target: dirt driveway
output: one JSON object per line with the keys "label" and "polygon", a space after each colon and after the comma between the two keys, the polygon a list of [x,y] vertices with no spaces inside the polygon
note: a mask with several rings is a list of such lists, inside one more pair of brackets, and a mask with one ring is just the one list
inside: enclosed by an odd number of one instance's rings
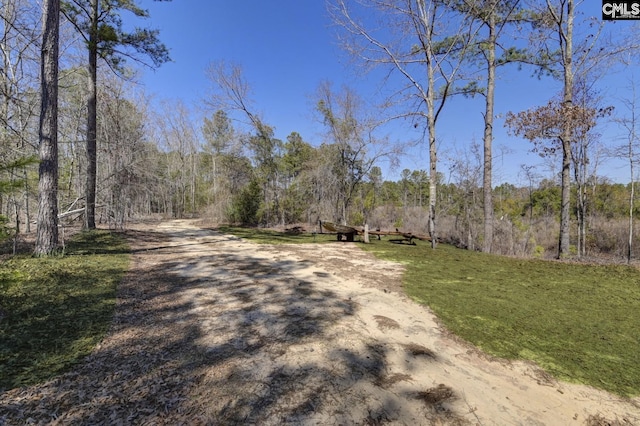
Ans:
{"label": "dirt driveway", "polygon": [[354,245],[341,243],[286,246],[258,245],[198,227],[195,221],[180,220],[138,227],[129,232],[134,250],[132,269],[122,284],[114,326],[105,341],[75,370],[42,385],[0,393],[0,424],[127,424],[384,425],[423,425],[440,424],[503,425],[640,424],[640,398],[629,401],[590,388],[556,382],[533,365],[492,359],[443,332],[428,309],[408,300],[399,290],[402,266],[377,260]]}

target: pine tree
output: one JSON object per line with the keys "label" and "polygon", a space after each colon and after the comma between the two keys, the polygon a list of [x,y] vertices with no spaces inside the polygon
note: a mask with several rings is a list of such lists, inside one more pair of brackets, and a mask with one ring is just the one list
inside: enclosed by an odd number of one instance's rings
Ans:
{"label": "pine tree", "polygon": [[[170,60],[168,50],[158,39],[159,31],[137,28],[132,32],[126,32],[123,28],[120,13],[126,11],[133,13],[136,17],[145,18],[149,16],[148,11],[140,8],[131,0],[70,0],[62,3],[62,12],[84,39],[88,54],[89,94],[87,104],[86,152],[87,158],[87,170],[85,194],[86,200],[85,220],[84,227],[88,229],[95,229],[96,183],[97,167],[97,74],[98,58],[102,58],[113,71],[121,73],[127,57],[151,67],[157,67]],[[141,55],[151,60],[151,65],[139,59]]]}
{"label": "pine tree", "polygon": [[41,107],[39,131],[39,148],[40,156],[38,198],[39,209],[37,220],[37,230],[35,254],[40,256],[52,254],[58,247],[58,210],[57,205],[58,171],[57,123],[58,113],[58,72],[60,0],[46,0],[44,4],[43,29],[43,38],[41,54]]}

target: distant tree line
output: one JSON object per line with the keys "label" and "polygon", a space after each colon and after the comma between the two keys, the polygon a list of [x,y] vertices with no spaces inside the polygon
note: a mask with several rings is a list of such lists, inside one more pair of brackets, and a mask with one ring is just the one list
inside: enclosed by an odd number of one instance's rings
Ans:
{"label": "distant tree line", "polygon": [[[621,65],[616,55],[635,46],[631,34],[608,40],[602,24],[577,21],[574,0],[534,1],[501,0],[481,1],[328,1],[331,18],[344,29],[343,47],[365,65],[386,67],[388,94],[383,109],[375,109],[350,88],[320,82],[314,96],[313,114],[325,130],[322,140],[312,145],[294,130],[283,141],[256,109],[239,65],[215,63],[207,70],[212,86],[202,118],[178,101],[152,110],[150,99],[128,82],[134,75],[125,58],[155,67],[170,59],[157,31],[146,29],[128,33],[122,28],[122,12],[143,18],[149,14],[131,1],[46,0],[44,8],[33,0],[8,0],[0,6],[0,93],[0,238],[18,237],[37,223],[43,254],[56,248],[58,221],[80,221],[87,230],[99,225],[122,229],[131,218],[152,215],[169,217],[202,216],[213,221],[265,226],[305,223],[312,228],[321,220],[431,234],[433,243],[444,240],[469,249],[513,255],[584,256],[606,253],[631,259],[637,236],[633,226],[637,208],[634,167],[637,162],[636,101],[631,80],[624,111],[613,111],[594,85],[607,69]],[[559,94],[544,105],[505,114],[504,123],[512,134],[531,141],[533,150],[561,166],[560,172],[542,177],[534,168],[522,166],[525,186],[492,183],[492,148],[495,108],[496,68],[514,63],[558,80]],[[438,120],[449,98],[458,95],[485,98],[483,144],[470,143],[444,173],[437,165],[447,141],[438,140]],[[398,181],[385,180],[381,163],[392,164],[403,155],[403,144],[389,139],[382,129],[393,119],[403,119],[411,129],[422,130],[430,162],[418,170],[403,170]],[[607,153],[628,160],[631,185],[615,184],[598,175],[598,163],[604,154],[596,125],[609,116],[618,122],[627,141]],[[396,31],[377,32],[367,26],[374,11]],[[53,75],[56,51],[46,43],[57,42],[58,32],[64,46]],[[58,13],[60,28],[53,24]]]}
{"label": "distant tree line", "polygon": [[[174,103],[163,111],[151,111],[144,96],[131,92],[121,80],[105,79],[98,87],[98,128],[96,221],[102,226],[124,228],[130,219],[154,215],[174,218],[200,216],[215,222],[262,226],[303,224],[313,230],[320,219],[384,229],[397,228],[416,233],[428,233],[429,196],[429,175],[427,171],[403,169],[396,181],[385,180],[381,167],[369,161],[365,150],[358,152],[330,140],[317,146],[310,145],[298,132],[293,132],[284,140],[276,139],[270,129],[259,134],[237,130],[226,112],[220,109],[196,124],[186,106]],[[556,175],[546,179],[532,178],[530,185],[523,187],[505,183],[492,189],[495,221],[494,252],[515,255],[554,254],[562,192]],[[483,191],[480,162],[473,157],[459,160],[448,176],[438,172],[438,215],[441,224],[440,239],[473,250],[480,249],[483,241]],[[60,97],[60,166],[59,195],[60,213],[67,219],[81,219],[83,214],[85,156],[82,141],[86,87],[73,81],[84,80],[82,68],[65,71],[61,78],[67,84]],[[586,181],[587,207],[587,254],[608,253],[624,256],[626,222],[631,185],[613,183],[602,177],[592,176]],[[17,160],[2,170],[2,212],[6,225],[20,232],[29,231],[36,212],[27,206],[36,204],[37,163]],[[35,156],[35,147],[27,145],[19,157]],[[577,243],[577,225],[573,225],[572,240]],[[575,224],[578,211],[574,206],[571,216]],[[634,215],[639,207],[635,202]]]}

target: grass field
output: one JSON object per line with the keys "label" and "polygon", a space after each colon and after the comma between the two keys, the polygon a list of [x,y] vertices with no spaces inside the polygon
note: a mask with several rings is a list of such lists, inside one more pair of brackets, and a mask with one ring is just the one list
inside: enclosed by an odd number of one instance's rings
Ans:
{"label": "grass field", "polygon": [[[450,331],[493,355],[504,358],[532,360],[556,377],[564,380],[591,385],[624,396],[640,396],[640,271],[626,266],[601,266],[501,257],[463,250],[442,244],[434,251],[425,241],[413,246],[373,240],[371,244],[359,246],[379,257],[402,263],[407,267],[403,282],[405,290],[413,299],[430,307]],[[273,242],[274,236],[259,230],[225,228],[229,232],[259,242]],[[280,237],[289,242],[312,242],[311,236],[297,236],[296,240]]]}
{"label": "grass field", "polygon": [[116,287],[128,265],[128,248],[123,239],[106,231],[79,233],[67,246],[66,255],[46,258],[36,258],[29,256],[16,256],[0,264],[0,306],[2,317],[0,321],[0,390],[40,382],[67,370],[90,352],[106,333],[111,322],[116,300]]}

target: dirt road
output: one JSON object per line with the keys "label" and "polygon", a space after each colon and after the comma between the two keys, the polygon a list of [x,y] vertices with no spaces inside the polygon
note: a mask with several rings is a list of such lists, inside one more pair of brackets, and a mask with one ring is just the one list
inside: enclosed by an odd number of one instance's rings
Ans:
{"label": "dirt road", "polygon": [[132,270],[122,284],[114,326],[105,341],[74,371],[42,385],[0,393],[0,423],[15,424],[121,424],[392,425],[470,424],[503,425],[640,424],[640,398],[629,401],[590,388],[557,382],[533,365],[492,359],[442,331],[429,310],[407,299],[399,290],[402,266],[377,260],[353,244],[334,243],[285,246],[258,245],[198,227],[195,221],[180,220],[139,227],[130,233],[134,250]]}

